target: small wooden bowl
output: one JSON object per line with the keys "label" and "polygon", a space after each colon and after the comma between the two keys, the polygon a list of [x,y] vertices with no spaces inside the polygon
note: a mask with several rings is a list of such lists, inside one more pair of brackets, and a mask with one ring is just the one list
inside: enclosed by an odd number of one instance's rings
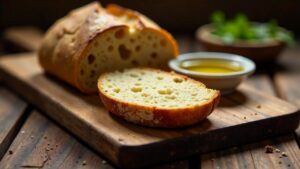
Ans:
{"label": "small wooden bowl", "polygon": [[197,30],[196,35],[197,38],[201,43],[205,50],[210,51],[221,52],[232,53],[240,55],[247,57],[251,59],[255,62],[259,64],[262,63],[271,62],[275,62],[277,58],[282,51],[286,46],[286,44],[282,42],[275,39],[274,40],[270,40],[266,42],[256,41],[245,41],[241,40],[233,43],[234,44],[227,44],[223,42],[220,38],[215,35],[214,35],[210,32],[212,32],[214,28],[212,24],[208,24],[201,27]]}

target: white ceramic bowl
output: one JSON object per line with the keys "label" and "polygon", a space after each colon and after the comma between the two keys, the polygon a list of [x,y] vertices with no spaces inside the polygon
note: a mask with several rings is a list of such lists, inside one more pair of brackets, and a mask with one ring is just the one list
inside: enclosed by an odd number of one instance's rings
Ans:
{"label": "white ceramic bowl", "polygon": [[[206,85],[207,87],[220,90],[222,94],[226,94],[230,93],[236,89],[236,88],[244,79],[255,71],[255,63],[249,59],[235,54],[222,53],[214,52],[198,52],[194,53],[188,53],[180,55],[178,58],[169,61],[169,65],[171,69],[180,74],[183,74],[192,78],[200,81]],[[181,67],[181,64],[186,61],[195,60],[199,61],[208,59],[214,59],[228,61],[233,62],[241,66],[243,69],[240,71],[229,73],[209,73],[197,72],[185,69]]]}

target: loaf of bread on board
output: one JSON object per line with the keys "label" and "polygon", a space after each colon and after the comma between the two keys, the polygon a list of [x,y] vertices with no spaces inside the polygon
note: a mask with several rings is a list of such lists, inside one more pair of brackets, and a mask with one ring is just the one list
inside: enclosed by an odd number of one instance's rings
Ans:
{"label": "loaf of bread on board", "polygon": [[122,72],[118,71],[107,73],[101,75],[98,82],[99,94],[104,105],[110,112],[126,120],[143,126],[168,128],[181,127],[194,124],[206,118],[214,109],[217,105],[220,99],[220,92],[216,90],[206,88],[206,86],[200,82],[178,74],[165,72],[160,70],[147,68],[132,68],[123,70]]}
{"label": "loaf of bread on board", "polygon": [[114,5],[109,5],[104,9],[98,2],[94,2],[83,7],[73,10],[66,16],[57,21],[47,32],[44,38],[38,53],[41,66],[46,72],[53,75],[74,86],[85,93],[93,93],[97,92],[97,80],[100,74],[105,72],[138,66],[145,66],[161,68],[166,68],[168,60],[172,59],[178,55],[178,48],[175,40],[169,33],[161,28],[155,23],[140,13]]}

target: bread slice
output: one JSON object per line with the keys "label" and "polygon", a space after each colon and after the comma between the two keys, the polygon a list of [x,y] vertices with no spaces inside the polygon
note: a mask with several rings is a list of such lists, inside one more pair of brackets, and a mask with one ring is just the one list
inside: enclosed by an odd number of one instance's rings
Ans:
{"label": "bread slice", "polygon": [[206,118],[211,113],[218,103],[220,98],[220,93],[219,91],[206,88],[205,85],[198,81],[188,78],[188,77],[155,69],[147,68],[130,68],[121,72],[117,71],[101,75],[98,81],[99,94],[104,105],[110,112],[128,121],[145,126],[170,128],[186,126],[194,124]]}
{"label": "bread slice", "polygon": [[178,55],[178,48],[175,40],[171,35],[145,16],[137,12],[114,5],[110,5],[104,9],[98,2],[94,2],[78,9],[72,11],[66,16],[56,22],[47,32],[41,45],[39,52],[39,60],[41,65],[47,73],[51,74],[63,80],[76,87],[85,93],[97,93],[97,80],[100,74],[106,72],[121,69],[139,66],[144,66],[160,68],[167,68],[167,61]]}

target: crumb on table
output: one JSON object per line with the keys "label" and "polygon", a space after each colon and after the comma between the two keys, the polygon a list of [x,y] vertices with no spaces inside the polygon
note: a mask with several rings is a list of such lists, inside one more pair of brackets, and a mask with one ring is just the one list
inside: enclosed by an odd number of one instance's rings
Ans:
{"label": "crumb on table", "polygon": [[268,153],[273,153],[274,151],[274,147],[269,145],[266,145],[265,148],[265,152]]}

